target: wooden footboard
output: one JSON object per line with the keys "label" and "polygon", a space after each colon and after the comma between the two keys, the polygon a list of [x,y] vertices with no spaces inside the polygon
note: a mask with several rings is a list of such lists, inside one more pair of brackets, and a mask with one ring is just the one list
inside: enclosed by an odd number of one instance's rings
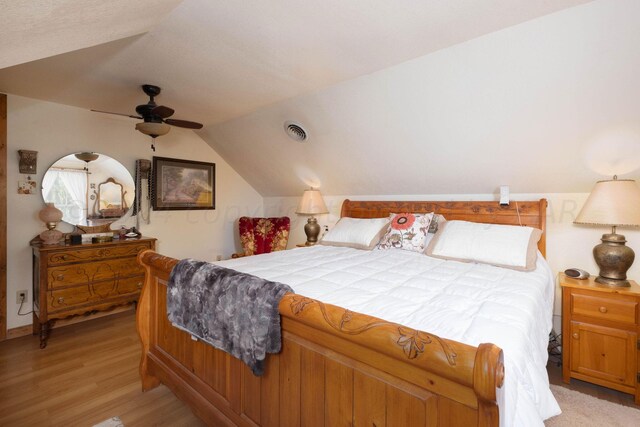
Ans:
{"label": "wooden footboard", "polygon": [[283,342],[281,353],[267,356],[265,376],[257,377],[239,360],[202,342],[192,340],[189,334],[171,326],[166,317],[166,284],[170,271],[178,261],[151,251],[139,254],[139,261],[146,269],[146,279],[138,305],[137,324],[143,348],[140,370],[144,391],[164,383],[202,419],[210,425],[277,426],[499,426],[504,371],[502,350],[493,344],[482,344],[477,348],[314,300],[295,294],[287,294],[280,303]]}

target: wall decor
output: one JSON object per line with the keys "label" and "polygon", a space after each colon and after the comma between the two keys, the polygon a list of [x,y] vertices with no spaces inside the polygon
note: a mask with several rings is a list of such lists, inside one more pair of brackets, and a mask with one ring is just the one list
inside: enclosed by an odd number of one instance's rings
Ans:
{"label": "wall decor", "polygon": [[135,203],[133,207],[133,214],[136,218],[136,228],[140,229],[141,221],[143,221],[147,224],[150,224],[151,196],[151,169],[152,167],[151,160],[145,159],[138,159],[135,163],[135,188],[136,192],[135,197]]}
{"label": "wall decor", "polygon": [[19,160],[19,173],[26,174],[37,174],[37,156],[38,152],[30,150],[18,150]]}
{"label": "wall decor", "polygon": [[215,164],[203,162],[159,157],[154,156],[152,171],[152,205],[154,210],[181,210],[204,209],[215,209]]}
{"label": "wall decor", "polygon": [[18,188],[17,193],[20,194],[26,194],[31,195],[36,193],[37,184],[36,181],[29,179],[25,179],[27,180],[19,180],[18,183]]}

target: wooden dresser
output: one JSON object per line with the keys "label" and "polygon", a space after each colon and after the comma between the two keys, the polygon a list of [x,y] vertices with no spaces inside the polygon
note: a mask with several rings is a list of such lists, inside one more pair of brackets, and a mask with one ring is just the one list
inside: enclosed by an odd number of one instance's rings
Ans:
{"label": "wooden dresser", "polygon": [[573,378],[579,379],[634,395],[636,404],[640,404],[640,369],[639,360],[640,343],[638,339],[640,332],[639,308],[640,304],[640,286],[632,280],[630,288],[614,288],[603,286],[595,282],[594,276],[587,280],[575,280],[560,273],[560,282],[563,298],[562,302],[563,380],[567,383]]}
{"label": "wooden dresser", "polygon": [[115,240],[113,242],[76,245],[55,245],[47,246],[32,242],[33,256],[33,322],[34,334],[40,333],[40,348],[46,347],[49,332],[55,320],[80,315],[109,310],[117,306],[137,302],[144,279],[144,270],[137,262],[138,253],[147,249],[155,249],[155,238],[141,238],[137,239]]}

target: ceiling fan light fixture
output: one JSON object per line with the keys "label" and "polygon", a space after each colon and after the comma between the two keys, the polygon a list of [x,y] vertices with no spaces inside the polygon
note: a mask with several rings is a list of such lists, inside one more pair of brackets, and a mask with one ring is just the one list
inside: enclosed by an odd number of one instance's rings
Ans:
{"label": "ceiling fan light fixture", "polygon": [[136,124],[135,128],[140,132],[147,135],[154,137],[161,136],[166,134],[170,131],[171,127],[167,124],[163,123],[149,122],[141,122]]}
{"label": "ceiling fan light fixture", "polygon": [[95,153],[91,152],[81,152],[75,154],[75,157],[80,160],[88,163],[95,160],[99,158],[99,155]]}

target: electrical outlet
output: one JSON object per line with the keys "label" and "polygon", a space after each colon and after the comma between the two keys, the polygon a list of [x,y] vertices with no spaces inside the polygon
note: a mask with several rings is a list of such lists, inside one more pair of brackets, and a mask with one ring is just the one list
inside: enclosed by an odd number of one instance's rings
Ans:
{"label": "electrical outlet", "polygon": [[28,302],[28,291],[26,290],[18,290],[16,294],[16,304],[20,304],[21,302],[25,303]]}
{"label": "electrical outlet", "polygon": [[216,261],[222,261],[222,255],[217,255],[216,257]]}

